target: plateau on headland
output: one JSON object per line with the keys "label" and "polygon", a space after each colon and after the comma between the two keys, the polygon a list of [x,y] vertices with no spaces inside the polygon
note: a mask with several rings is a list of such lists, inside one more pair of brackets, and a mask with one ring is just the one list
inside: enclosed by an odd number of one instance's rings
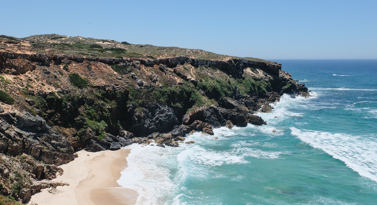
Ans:
{"label": "plateau on headland", "polygon": [[269,112],[273,108],[268,104],[278,101],[281,95],[285,94],[309,96],[309,92],[305,85],[293,80],[290,74],[282,71],[279,63],[253,58],[241,58],[216,54],[202,50],[132,44],[125,42],[51,34],[18,38],[1,35],[0,42],[0,197],[25,203],[29,201],[31,196],[43,188],[61,186],[66,184],[52,183],[42,179],[52,179],[64,171],[57,166],[74,160],[76,151],[84,149],[90,151],[115,150],[133,143],[149,144],[153,142],[159,146],[177,146],[185,141],[185,135],[197,131],[213,135],[213,127],[245,126],[249,123],[262,126],[267,122],[253,114],[258,111]]}

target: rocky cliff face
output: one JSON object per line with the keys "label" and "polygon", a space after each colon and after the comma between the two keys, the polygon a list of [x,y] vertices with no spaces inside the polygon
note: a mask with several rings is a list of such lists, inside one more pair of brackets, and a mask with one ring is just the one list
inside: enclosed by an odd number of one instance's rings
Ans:
{"label": "rocky cliff face", "polygon": [[[161,57],[142,54],[132,58],[127,49],[135,49],[139,46],[125,47],[119,43],[111,41],[101,44],[94,39],[83,39],[78,43],[66,37],[52,35],[45,37],[22,39],[0,38],[0,175],[0,193],[27,202],[31,195],[43,188],[60,184],[41,183],[41,179],[51,179],[64,170],[57,167],[74,159],[74,152],[81,149],[96,151],[108,149],[117,149],[133,143],[143,143],[148,144],[153,141],[160,146],[179,146],[187,133],[198,131],[213,134],[212,128],[223,126],[245,126],[249,123],[260,125],[267,124],[264,120],[252,114],[258,110],[269,111],[269,103],[278,101],[280,96],[285,93],[296,95],[308,95],[307,87],[293,80],[289,74],[281,70],[281,64],[267,61],[217,56],[213,59],[202,59],[195,56],[167,56]],[[63,50],[64,46],[74,50],[80,48],[83,55],[73,55]],[[187,53],[204,53],[197,51],[183,50]],[[54,39],[65,39],[64,44]],[[124,56],[108,56],[114,54]]]}

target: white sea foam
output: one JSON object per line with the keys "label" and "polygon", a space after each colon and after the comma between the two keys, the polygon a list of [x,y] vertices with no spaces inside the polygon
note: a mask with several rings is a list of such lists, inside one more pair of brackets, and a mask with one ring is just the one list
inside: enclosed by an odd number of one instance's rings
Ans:
{"label": "white sea foam", "polygon": [[229,138],[230,137],[236,135],[235,131],[240,128],[234,127],[231,129],[229,129],[225,127],[219,127],[221,128],[217,128],[213,129],[214,133],[214,135],[211,135],[205,134],[201,132],[196,132],[186,137],[187,141],[191,141],[192,140],[200,144],[217,144],[222,141],[224,140],[228,140]]}
{"label": "white sea foam", "polygon": [[233,154],[233,153],[225,151],[213,151],[207,150],[199,146],[195,146],[187,151],[191,154],[186,155],[189,160],[194,163],[199,164],[210,166],[219,166],[227,164],[245,164],[249,162],[247,161],[246,161],[242,155]]}
{"label": "white sea foam", "polygon": [[377,118],[377,109],[374,109],[370,107],[362,107],[365,106],[370,106],[368,105],[363,105],[366,104],[370,104],[375,103],[377,102],[369,101],[360,101],[362,102],[357,102],[345,108],[345,110],[347,110],[352,111],[364,116],[364,118],[369,119],[373,118]]}
{"label": "white sea foam", "polygon": [[372,109],[374,110],[369,110],[368,112],[369,116],[366,117],[368,118],[376,118],[377,120],[377,109]]}
{"label": "white sea foam", "polygon": [[302,131],[294,127],[291,127],[292,135],[297,136],[301,140],[309,144],[313,147],[323,150],[334,158],[342,161],[349,167],[361,175],[377,182],[377,142],[375,138],[364,136],[356,136],[345,134],[324,132],[316,131],[312,131],[308,130]]}
{"label": "white sea foam", "polygon": [[337,74],[332,74],[332,76],[343,77],[351,76],[351,75]]}
{"label": "white sea foam", "polygon": [[[132,189],[137,191],[139,195],[137,200],[137,204],[159,204],[163,203],[161,200],[176,188],[176,184],[170,179],[170,171],[168,167],[173,163],[170,159],[175,149],[167,148],[163,149],[163,148],[152,146],[147,146],[143,147],[137,144],[135,144],[126,148],[131,148],[131,151],[127,158],[128,166],[121,174],[121,178],[117,182],[123,187]],[[162,162],[167,163],[165,167],[160,165]]]}
{"label": "white sea foam", "polygon": [[362,104],[366,104],[377,103],[374,101],[359,101],[352,104],[355,105]]}
{"label": "white sea foam", "polygon": [[305,83],[310,82],[309,80],[305,79],[304,80],[300,80],[297,82],[301,83]]}
{"label": "white sea foam", "polygon": [[276,136],[280,136],[284,135],[284,130],[285,129],[277,127],[271,125],[273,124],[277,124],[275,120],[275,122],[268,122],[271,123],[266,125],[260,126],[250,125],[253,126],[255,130],[257,130],[262,133],[268,136],[272,137]]}
{"label": "white sea foam", "polygon": [[231,147],[236,147],[234,148],[241,147],[247,147],[256,146],[260,146],[260,143],[259,142],[247,141],[238,141],[233,143],[232,142]]}
{"label": "white sea foam", "polygon": [[355,88],[344,88],[346,87],[338,88],[326,88],[314,87],[309,88],[314,91],[357,91],[376,92],[377,90],[377,89],[371,89]]}
{"label": "white sea foam", "polygon": [[306,204],[313,205],[329,205],[327,204],[336,205],[356,205],[356,203],[350,203],[339,200],[334,199],[321,196],[316,199],[312,201],[310,201]]}
{"label": "white sea foam", "polygon": [[262,147],[273,148],[275,148],[279,146],[275,143],[268,142],[264,142],[262,145]]}
{"label": "white sea foam", "polygon": [[[257,113],[257,115],[261,117],[270,125],[270,124],[274,125],[288,118],[300,118],[304,115],[302,113],[296,112],[291,111],[292,108],[297,108],[306,109],[308,106],[307,102],[311,99],[314,99],[312,98],[307,98],[299,96],[294,98],[289,95],[283,95],[278,103],[274,103],[270,104],[274,108],[271,113]],[[269,132],[276,129],[277,128],[273,127],[266,128],[266,126],[261,126],[265,128],[263,129],[268,129],[267,131]]]}
{"label": "white sea foam", "polygon": [[259,149],[257,149],[246,147],[240,147],[232,150],[232,153],[235,155],[245,157],[251,157],[265,159],[277,159],[281,154],[285,154],[282,152],[275,152],[263,151]]}

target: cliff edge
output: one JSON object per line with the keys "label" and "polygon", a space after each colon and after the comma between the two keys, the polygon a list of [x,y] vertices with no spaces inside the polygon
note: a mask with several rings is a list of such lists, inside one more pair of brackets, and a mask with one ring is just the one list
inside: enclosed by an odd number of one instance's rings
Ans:
{"label": "cliff edge", "polygon": [[63,171],[57,166],[75,159],[75,151],[83,149],[94,151],[117,149],[133,143],[156,143],[160,146],[177,146],[184,141],[184,136],[191,132],[198,131],[213,134],[212,128],[223,126],[245,126],[249,123],[260,125],[266,124],[264,120],[253,114],[257,111],[267,112],[271,109],[269,103],[278,101],[281,95],[286,94],[308,96],[308,91],[304,84],[299,84],[287,73],[281,70],[281,64],[254,58],[240,58],[216,54],[204,51],[171,47],[159,47],[148,45],[136,45],[125,42],[78,37],[71,37],[53,34],[27,37],[23,39],[0,35],[0,177],[0,194],[27,203],[31,195],[47,187],[63,185],[50,183],[41,180],[54,178],[56,174]]}

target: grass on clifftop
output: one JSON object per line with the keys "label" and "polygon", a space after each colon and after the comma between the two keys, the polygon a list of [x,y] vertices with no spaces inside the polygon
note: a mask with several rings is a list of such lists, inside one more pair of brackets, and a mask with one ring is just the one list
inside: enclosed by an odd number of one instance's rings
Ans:
{"label": "grass on clifftop", "polygon": [[[198,49],[190,49],[175,47],[167,47],[148,45],[132,44],[126,41],[119,42],[112,40],[97,39],[80,37],[79,36],[73,37],[55,34],[48,34],[46,35],[36,35],[24,38],[21,40],[27,40],[31,42],[35,51],[41,53],[46,53],[48,50],[61,52],[65,54],[71,54],[87,56],[102,57],[108,57],[141,58],[162,58],[182,56],[201,59],[224,60],[231,58],[235,58],[240,59],[240,57],[231,56],[218,54]],[[244,59],[262,62],[269,62],[258,58],[244,58]]]}

